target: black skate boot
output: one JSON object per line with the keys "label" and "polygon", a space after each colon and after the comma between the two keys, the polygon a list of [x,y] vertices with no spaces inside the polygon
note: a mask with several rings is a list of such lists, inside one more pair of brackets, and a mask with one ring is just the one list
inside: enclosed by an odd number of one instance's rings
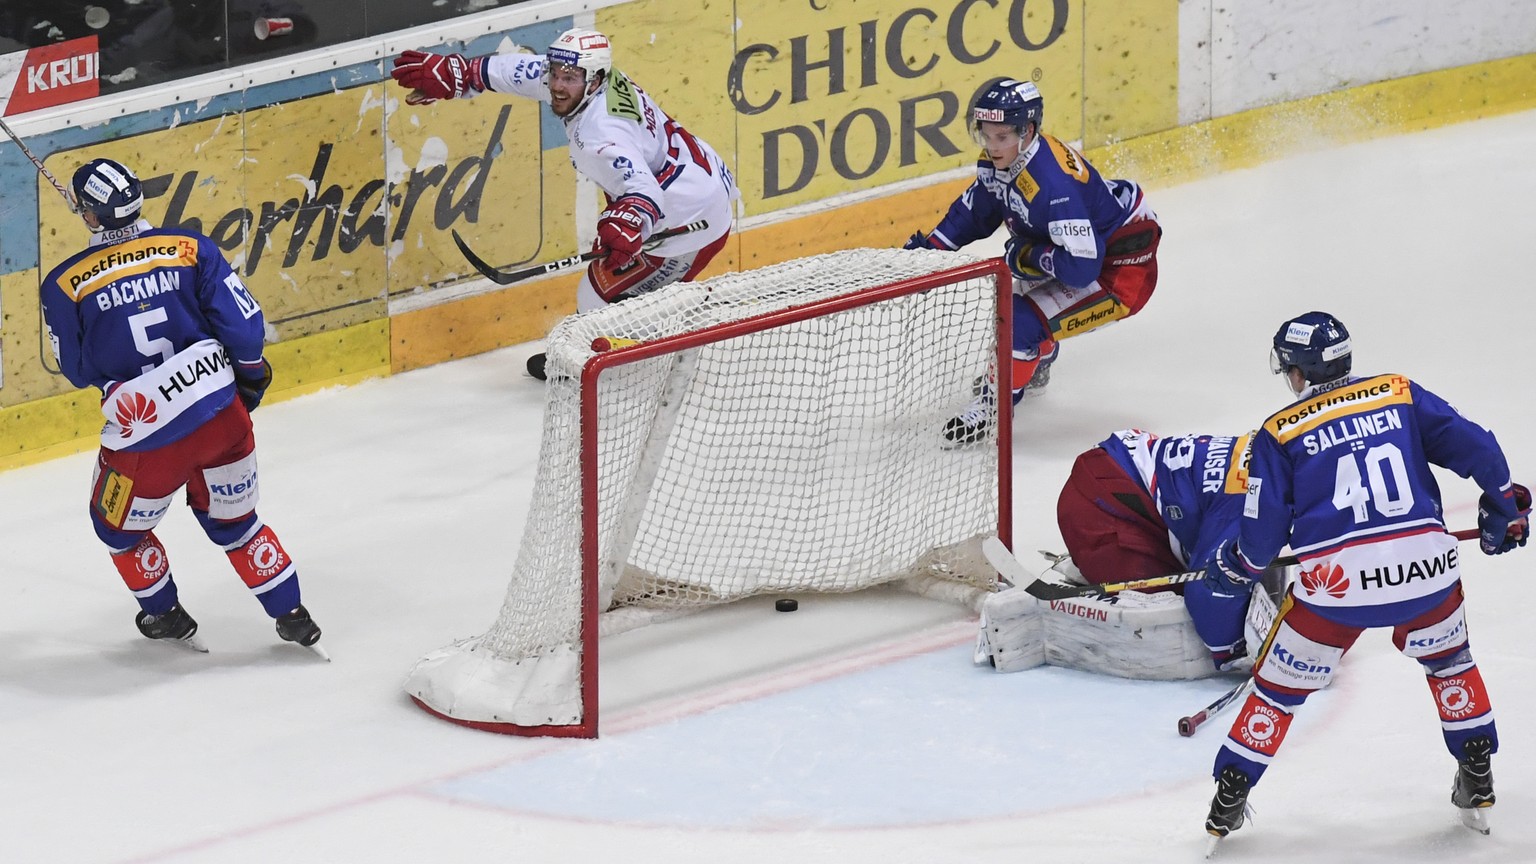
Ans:
{"label": "black skate boot", "polygon": [[172,606],[168,611],[159,615],[150,615],[142,610],[137,614],[135,622],[140,632],[147,638],[157,640],[171,640],[183,643],[195,650],[206,653],[207,649],[196,636],[198,626],[196,621],[178,604]]}
{"label": "black skate boot", "polygon": [[284,641],[295,642],[304,647],[314,646],[320,638],[321,630],[302,604],[276,619],[276,632]]}
{"label": "black skate boot", "polygon": [[964,411],[946,421],[941,433],[952,448],[974,444],[984,440],[993,424],[995,406],[995,402],[988,387],[983,387],[981,391]]}
{"label": "black skate boot", "polygon": [[1235,766],[1228,766],[1222,770],[1217,782],[1217,789],[1205,825],[1207,832],[1215,838],[1222,838],[1243,826],[1247,809],[1247,798],[1251,785],[1248,776]]}
{"label": "black skate boot", "polygon": [[1463,811],[1462,818],[1467,827],[1485,834],[1490,833],[1484,809],[1492,807],[1495,803],[1491,766],[1492,740],[1487,736],[1477,736],[1467,741],[1463,747],[1464,758],[1458,761],[1458,769],[1454,779],[1451,798],[1453,805]]}

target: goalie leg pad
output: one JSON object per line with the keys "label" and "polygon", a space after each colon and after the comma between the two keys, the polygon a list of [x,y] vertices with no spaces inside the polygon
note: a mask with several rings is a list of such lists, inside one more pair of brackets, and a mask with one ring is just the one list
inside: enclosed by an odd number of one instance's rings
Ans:
{"label": "goalie leg pad", "polygon": [[1041,666],[1045,661],[1045,646],[1042,622],[1042,603],[1019,587],[986,596],[982,606],[979,632],[973,659],[977,665],[989,663],[999,672],[1014,672]]}
{"label": "goalie leg pad", "polygon": [[1209,655],[1178,595],[1169,592],[1149,593],[1123,592],[1112,598],[1076,598],[1042,603],[1047,661],[1052,665],[1129,678],[1147,680],[1187,680],[1209,676],[1215,672]]}

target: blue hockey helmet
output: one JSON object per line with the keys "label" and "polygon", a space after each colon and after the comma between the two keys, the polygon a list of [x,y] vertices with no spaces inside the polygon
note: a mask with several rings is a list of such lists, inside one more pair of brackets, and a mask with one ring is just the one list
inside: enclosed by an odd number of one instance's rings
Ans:
{"label": "blue hockey helmet", "polygon": [[131,170],[114,160],[98,158],[83,165],[74,173],[72,183],[73,192],[82,212],[89,211],[95,215],[102,229],[121,229],[131,224],[139,217],[143,204],[142,184]]}
{"label": "blue hockey helmet", "polygon": [[1318,384],[1332,381],[1348,375],[1352,367],[1350,336],[1343,323],[1328,313],[1311,311],[1283,323],[1274,337],[1271,355],[1271,371],[1278,375],[1293,367],[1300,369],[1307,384]]}
{"label": "blue hockey helmet", "polygon": [[1002,123],[1014,126],[1022,137],[1028,124],[1034,124],[1037,133],[1043,120],[1043,99],[1038,89],[1033,83],[1004,78],[990,84],[976,100],[972,109],[971,133],[978,143],[984,144],[980,131],[982,122]]}

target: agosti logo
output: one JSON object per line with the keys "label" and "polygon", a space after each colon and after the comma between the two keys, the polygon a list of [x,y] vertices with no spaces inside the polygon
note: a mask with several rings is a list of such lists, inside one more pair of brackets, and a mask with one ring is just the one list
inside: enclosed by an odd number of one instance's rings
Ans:
{"label": "agosti logo", "polygon": [[[413,167],[401,183],[375,177],[348,189],[326,179],[336,142],[318,143],[302,197],[262,201],[249,208],[236,208],[208,221],[186,213],[197,186],[210,180],[197,171],[161,174],[142,180],[146,201],[169,196],[160,224],[166,228],[183,228],[208,235],[225,253],[239,251],[249,231],[249,246],[240,272],[245,278],[256,274],[270,253],[281,254],[280,267],[293,268],[311,244],[310,261],[322,261],[335,250],[348,255],[367,243],[382,248],[406,240],[415,221],[430,217],[436,230],[444,232],[461,222],[477,223],[492,160],[503,148],[502,140],[513,108],[505,104],[496,116],[482,153],[452,163]],[[277,240],[286,228],[286,244]]]}
{"label": "agosti logo", "polygon": [[[1065,0],[1029,3],[1025,0],[970,0],[939,11],[918,3],[865,20],[827,27],[821,14],[805,17],[803,33],[778,44],[754,43],[739,49],[728,70],[726,92],[740,115],[774,114],[795,122],[761,132],[763,198],[782,196],[802,189],[827,166],[846,180],[861,180],[889,165],[916,165],[920,146],[945,157],[973,149],[963,117],[995,73],[983,71],[997,65],[1007,44],[1031,53],[1056,43],[1067,28],[1069,5]],[[946,90],[922,92],[923,87],[902,82],[923,79],[945,62],[976,68],[976,90],[963,93]],[[879,87],[879,99],[846,100],[853,108],[841,116],[805,117],[809,112],[799,103],[866,90]],[[836,6],[811,4],[816,13],[831,13]],[[923,35],[942,36],[935,46]],[[872,146],[850,146],[872,139]],[[1026,29],[1025,7],[1032,13]]]}

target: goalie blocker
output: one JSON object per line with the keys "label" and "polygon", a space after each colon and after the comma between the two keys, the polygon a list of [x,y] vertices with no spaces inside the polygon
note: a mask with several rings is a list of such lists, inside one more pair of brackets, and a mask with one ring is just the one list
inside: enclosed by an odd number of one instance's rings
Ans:
{"label": "goalie blocker", "polygon": [[[1189,680],[1215,675],[1210,652],[1195,629],[1181,597],[1170,591],[1151,593],[1126,592],[1107,596],[1041,600],[1017,586],[989,596],[983,601],[974,663],[991,665],[999,672],[1016,672],[1046,664],[1121,677],[1145,680]],[[1245,635],[1250,645],[1261,645],[1277,612],[1274,600],[1290,576],[1289,568],[1273,568],[1264,578],[1265,591],[1253,591],[1245,620]],[[1084,584],[1068,557],[1055,564],[1042,578]]]}

